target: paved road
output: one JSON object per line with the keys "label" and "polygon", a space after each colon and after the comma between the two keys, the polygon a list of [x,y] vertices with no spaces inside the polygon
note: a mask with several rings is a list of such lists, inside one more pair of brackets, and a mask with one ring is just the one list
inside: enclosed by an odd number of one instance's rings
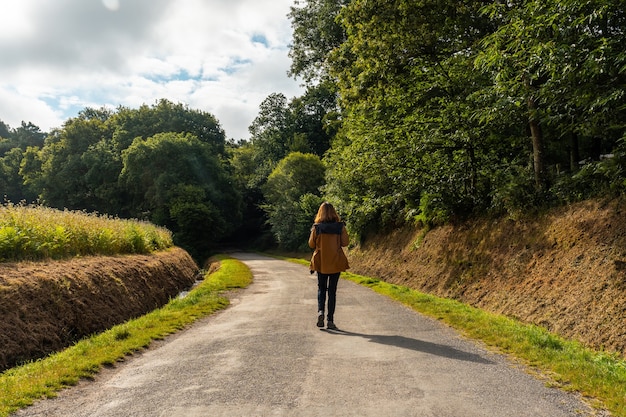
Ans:
{"label": "paved road", "polygon": [[588,415],[589,409],[573,395],[549,388],[504,358],[460,337],[453,331],[365,288],[343,280],[339,284],[336,323],[342,331],[333,332],[316,328],[316,281],[306,267],[255,255],[235,254],[252,269],[255,281],[249,288],[237,293],[230,308],[207,319],[117,366],[102,373],[94,380],[65,391],[56,399],[43,401],[16,414],[20,416],[83,416],[87,417],[132,416],[185,416],[312,416],[527,417],[564,417]]}

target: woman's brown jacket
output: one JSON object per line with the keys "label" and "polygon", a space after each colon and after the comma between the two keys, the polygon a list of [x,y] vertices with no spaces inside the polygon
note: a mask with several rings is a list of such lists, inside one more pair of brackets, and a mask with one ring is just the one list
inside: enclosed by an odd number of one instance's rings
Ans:
{"label": "woman's brown jacket", "polygon": [[313,225],[309,238],[308,243],[311,248],[315,250],[311,259],[310,266],[310,270],[320,272],[326,274],[332,274],[344,271],[349,268],[348,261],[342,247],[348,246],[349,238],[344,222],[330,222],[328,223],[317,223]]}

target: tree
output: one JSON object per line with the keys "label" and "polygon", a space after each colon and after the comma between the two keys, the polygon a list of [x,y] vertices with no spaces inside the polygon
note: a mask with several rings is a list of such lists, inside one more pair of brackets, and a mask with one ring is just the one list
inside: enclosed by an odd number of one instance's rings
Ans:
{"label": "tree", "polygon": [[40,197],[40,191],[42,188],[43,181],[42,166],[43,162],[42,158],[43,150],[36,148],[30,147],[22,154],[19,169],[19,174],[23,182],[24,188],[30,192],[34,199]]}
{"label": "tree", "polygon": [[283,158],[272,172],[263,188],[264,196],[267,202],[264,208],[268,215],[268,221],[279,245],[285,249],[299,249],[306,245],[306,241],[311,224],[317,208],[321,202],[320,188],[324,183],[324,166],[319,157],[315,155],[294,152]]}
{"label": "tree", "polygon": [[225,134],[216,118],[211,114],[197,110],[191,109],[181,103],[175,104],[165,99],[161,99],[156,104],[149,106],[144,104],[137,109],[132,109],[120,107],[113,117],[112,124],[116,127],[112,137],[119,152],[129,147],[135,138],[140,137],[145,139],[159,133],[169,132],[182,133],[189,133],[195,136],[202,142],[211,147],[214,154],[224,154]]}
{"label": "tree", "polygon": [[264,212],[261,208],[263,197],[260,187],[260,179],[257,173],[257,166],[256,151],[250,142],[244,142],[237,144],[232,143],[228,148],[228,158],[232,175],[234,188],[242,195],[242,221],[239,229],[233,233],[233,237],[237,244],[244,245],[250,245],[264,249],[273,245],[274,240],[267,226],[267,219]]}
{"label": "tree", "polygon": [[[503,114],[522,113],[525,117],[532,144],[535,185],[538,190],[546,191],[549,183],[546,166],[548,162],[545,152],[552,141],[556,148],[570,147],[571,158],[579,159],[578,141],[581,136],[601,137],[613,144],[624,133],[625,107],[624,85],[626,81],[626,71],[623,63],[626,58],[624,51],[626,16],[621,2],[613,0],[594,0],[583,2],[572,0],[535,0],[524,2],[495,2],[485,8],[485,13],[500,23],[498,30],[483,40],[483,50],[476,60],[477,68],[491,72],[493,83],[484,94],[490,97],[491,106],[486,108],[482,116],[486,123]],[[571,165],[575,167],[578,161],[572,161]],[[498,107],[498,114],[491,110]]]}
{"label": "tree", "polygon": [[[224,134],[215,118],[209,114],[161,100],[154,106],[143,106],[135,110],[120,107],[117,111],[86,108],[74,118],[68,119],[60,129],[56,129],[47,136],[43,148],[28,147],[19,165],[19,171],[27,190],[36,190],[44,203],[55,207],[103,212],[112,215],[147,219],[172,229],[178,242],[195,255],[200,256],[237,226],[241,213],[239,195],[233,187],[229,173],[224,165]],[[29,126],[25,125],[23,131],[37,132]]]}
{"label": "tree", "polygon": [[329,81],[325,81],[313,86],[308,86],[303,96],[292,99],[288,106],[293,126],[294,137],[301,137],[300,150],[296,144],[296,140],[292,141],[291,151],[309,152],[322,157],[330,147],[332,139],[336,134],[340,125],[340,120],[336,88],[335,84]]}
{"label": "tree", "polygon": [[84,204],[89,207],[93,207],[97,210],[101,212],[122,216],[129,216],[129,210],[127,203],[128,199],[126,191],[118,183],[118,178],[122,169],[122,159],[121,155],[115,148],[113,141],[104,138],[92,145],[80,156],[81,162],[85,167],[84,180],[88,190],[85,196]]}
{"label": "tree", "polygon": [[304,78],[307,90],[303,96],[293,100],[290,104],[294,118],[296,134],[305,135],[309,148],[300,150],[313,152],[321,157],[327,151],[341,124],[341,119],[338,101],[337,86],[330,73],[329,57],[332,50],[340,46],[346,39],[345,29],[337,19],[339,12],[350,2],[346,0],[297,0],[289,13],[293,30],[293,40],[289,54],[292,59],[290,76]]}
{"label": "tree", "polygon": [[46,135],[46,133],[42,132],[39,127],[30,122],[28,123],[22,122],[21,126],[15,130],[11,136],[15,146],[25,151],[27,147],[36,147],[40,148],[43,146]]}
{"label": "tree", "polygon": [[0,138],[4,138],[6,139],[10,137],[10,129],[8,125],[0,120]]}
{"label": "tree", "polygon": [[231,179],[220,160],[213,152],[213,147],[190,134],[169,133],[160,133],[146,139],[138,137],[122,155],[123,168],[120,177],[120,182],[131,197],[131,213],[133,217],[144,218],[173,230],[175,242],[189,251],[197,258],[204,255],[232,231],[240,220],[241,213],[240,198],[233,186]]}
{"label": "tree", "polygon": [[20,127],[14,130],[10,129],[6,124],[0,121],[0,197],[14,202],[24,201],[31,202],[37,199],[37,193],[32,191],[32,189],[24,184],[24,179],[21,174],[21,169],[22,161],[27,150],[31,149],[34,153],[43,145],[46,134],[42,132],[39,127],[31,123],[26,124],[23,121]]}
{"label": "tree", "polygon": [[20,173],[20,168],[25,153],[17,146],[5,153],[3,157],[0,157],[0,201],[6,200],[14,202],[22,202],[20,201],[33,202],[36,198],[36,194],[31,193],[28,188],[24,186],[23,179]]}
{"label": "tree", "polygon": [[345,29],[335,20],[342,8],[348,4],[350,0],[308,0],[300,1],[296,0],[289,13],[293,30],[293,41],[289,54],[292,61],[290,69],[290,75],[303,78],[307,84],[312,85],[328,78],[328,72],[327,59],[330,52],[345,41]]}
{"label": "tree", "polygon": [[291,122],[291,115],[288,108],[287,98],[281,93],[272,93],[261,103],[259,113],[249,128],[251,135],[251,141],[256,151],[256,157],[258,169],[265,171],[265,175],[261,174],[262,176],[267,177],[277,162],[283,158],[288,154],[293,137],[293,125]]}
{"label": "tree", "polygon": [[101,209],[100,200],[94,197],[93,186],[88,183],[86,175],[90,169],[83,158],[83,154],[103,139],[111,136],[110,126],[107,122],[112,113],[110,110],[85,108],[76,118],[71,118],[66,121],[61,129],[55,130],[49,134],[41,151],[41,174],[37,182],[42,200],[52,207],[94,211]]}
{"label": "tree", "polygon": [[44,141],[46,134],[42,132],[39,127],[30,122],[28,123],[23,122],[19,128],[15,129],[10,129],[7,125],[0,121],[0,156],[14,148],[19,148],[24,152],[28,146],[39,147],[43,146]]}

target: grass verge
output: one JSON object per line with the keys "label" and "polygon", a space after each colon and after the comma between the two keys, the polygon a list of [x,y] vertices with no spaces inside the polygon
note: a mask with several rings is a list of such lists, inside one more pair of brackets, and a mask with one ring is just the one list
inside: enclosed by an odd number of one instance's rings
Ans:
{"label": "grass verge", "polygon": [[60,390],[76,384],[82,378],[92,378],[104,365],[111,365],[121,360],[128,355],[148,347],[153,340],[158,340],[183,328],[198,319],[226,307],[230,301],[220,294],[226,290],[246,287],[252,280],[252,273],[242,262],[223,256],[219,256],[220,268],[215,272],[206,276],[203,282],[194,289],[184,298],[173,299],[165,306],[146,315],[111,328],[107,331],[82,340],[69,348],[40,360],[7,370],[0,375],[0,417],[5,417],[18,410],[32,404],[38,399],[54,397]]}
{"label": "grass verge", "polygon": [[[548,380],[549,384],[565,390],[580,392],[594,407],[607,409],[616,417],[626,417],[626,361],[620,355],[594,351],[583,346],[577,342],[564,339],[538,326],[525,324],[511,318],[486,312],[459,302],[422,293],[408,288],[387,283],[378,279],[347,273],[342,274],[343,278],[368,287],[375,291],[398,301],[423,314],[443,322],[470,338],[482,341],[488,346],[510,355],[528,365]],[[309,261],[297,258],[281,258],[308,266]]]}

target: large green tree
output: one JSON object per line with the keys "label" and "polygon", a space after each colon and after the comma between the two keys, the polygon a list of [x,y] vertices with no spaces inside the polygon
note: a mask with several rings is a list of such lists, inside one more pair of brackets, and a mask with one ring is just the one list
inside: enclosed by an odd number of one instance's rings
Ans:
{"label": "large green tree", "polygon": [[338,108],[336,87],[334,83],[327,80],[316,85],[309,85],[304,94],[291,100],[288,106],[293,124],[294,140],[291,147],[291,151],[309,152],[322,157],[330,147],[332,140],[336,134],[341,122]]}
{"label": "large green tree", "polygon": [[223,154],[225,150],[225,134],[218,121],[212,114],[198,110],[192,109],[180,103],[174,103],[166,99],[162,99],[150,106],[145,104],[136,109],[120,107],[113,116],[111,122],[115,129],[112,140],[119,151],[127,149],[137,137],[147,138],[159,133],[167,132],[184,133],[189,133],[195,136],[202,142],[210,146],[214,154]]}
{"label": "large green tree", "polygon": [[279,162],[268,178],[267,182],[263,187],[263,191],[266,202],[264,208],[268,216],[268,221],[279,245],[285,249],[301,249],[307,246],[307,237],[315,214],[321,201],[320,188],[324,183],[324,177],[325,167],[317,155],[293,152]]}
{"label": "large green tree", "polygon": [[251,140],[258,167],[258,173],[261,178],[266,178],[278,162],[291,152],[313,153],[321,157],[329,149],[331,140],[337,129],[338,111],[336,89],[332,83],[326,82],[313,86],[309,86],[303,95],[289,100],[281,93],[270,94],[260,105],[259,113],[250,126]]}
{"label": "large green tree", "polygon": [[288,99],[281,93],[274,93],[266,97],[260,105],[258,114],[250,126],[251,142],[255,150],[255,157],[257,165],[257,171],[260,183],[266,178],[277,163],[289,153],[294,142],[294,132],[291,114],[288,107]]}
{"label": "large green tree", "polygon": [[0,120],[0,138],[4,139],[8,139],[10,136],[10,128],[7,124]]}
{"label": "large green tree", "polygon": [[22,161],[26,152],[35,152],[43,146],[46,135],[40,128],[32,123],[28,123],[22,122],[21,126],[16,129],[12,129],[7,125],[0,121],[0,200],[6,200],[14,202],[26,201],[30,203],[37,199],[38,193],[25,184],[22,169]]}
{"label": "large green tree", "polygon": [[138,138],[123,152],[123,168],[120,175],[120,182],[130,193],[133,217],[145,218],[157,224],[164,225],[174,232],[175,242],[189,250],[196,257],[206,255],[218,242],[232,231],[240,220],[241,210],[239,197],[223,164],[213,151],[213,147],[190,134],[169,133],[160,133],[146,139]]}
{"label": "large green tree", "polygon": [[41,160],[41,172],[37,179],[35,173],[28,173],[32,183],[40,189],[40,196],[43,202],[53,207],[93,211],[102,210],[101,201],[95,195],[86,175],[90,169],[83,157],[88,150],[102,140],[111,136],[112,130],[107,122],[112,114],[111,110],[86,108],[74,118],[68,119],[60,129],[56,129],[48,135],[39,156]]}
{"label": "large green tree", "polygon": [[[169,132],[194,134],[216,156],[224,155],[224,133],[214,116],[164,99],[151,106],[145,105],[135,109],[121,107],[116,110],[87,108],[78,113],[77,117],[68,119],[61,128],[55,130],[47,136],[45,145],[37,155],[30,155],[25,163],[24,176],[30,187],[38,190],[42,201],[54,207],[98,211],[116,215],[128,216],[135,212],[126,188],[120,185],[118,178],[122,169],[122,152],[138,138],[142,140],[159,133]],[[38,160],[42,169],[38,172],[31,169]]]}
{"label": "large green tree", "polygon": [[29,188],[24,185],[23,177],[20,173],[22,162],[24,158],[24,152],[18,146],[6,152],[0,159],[0,204],[5,200],[13,202],[19,202],[24,201],[30,203],[34,201],[37,197],[36,193],[31,192]]}
{"label": "large green tree", "polygon": [[12,149],[19,148],[24,151],[25,151],[27,147],[39,147],[43,146],[44,141],[46,134],[40,130],[40,128],[31,122],[28,123],[22,122],[21,126],[15,129],[11,129],[8,125],[0,121],[0,156]]}
{"label": "large green tree", "polygon": [[293,40],[289,54],[292,60],[290,75],[303,78],[308,85],[314,85],[328,79],[329,66],[328,61],[329,53],[344,42],[346,36],[344,28],[336,19],[342,8],[348,4],[351,0],[296,0],[291,8],[289,15],[293,30]]}

